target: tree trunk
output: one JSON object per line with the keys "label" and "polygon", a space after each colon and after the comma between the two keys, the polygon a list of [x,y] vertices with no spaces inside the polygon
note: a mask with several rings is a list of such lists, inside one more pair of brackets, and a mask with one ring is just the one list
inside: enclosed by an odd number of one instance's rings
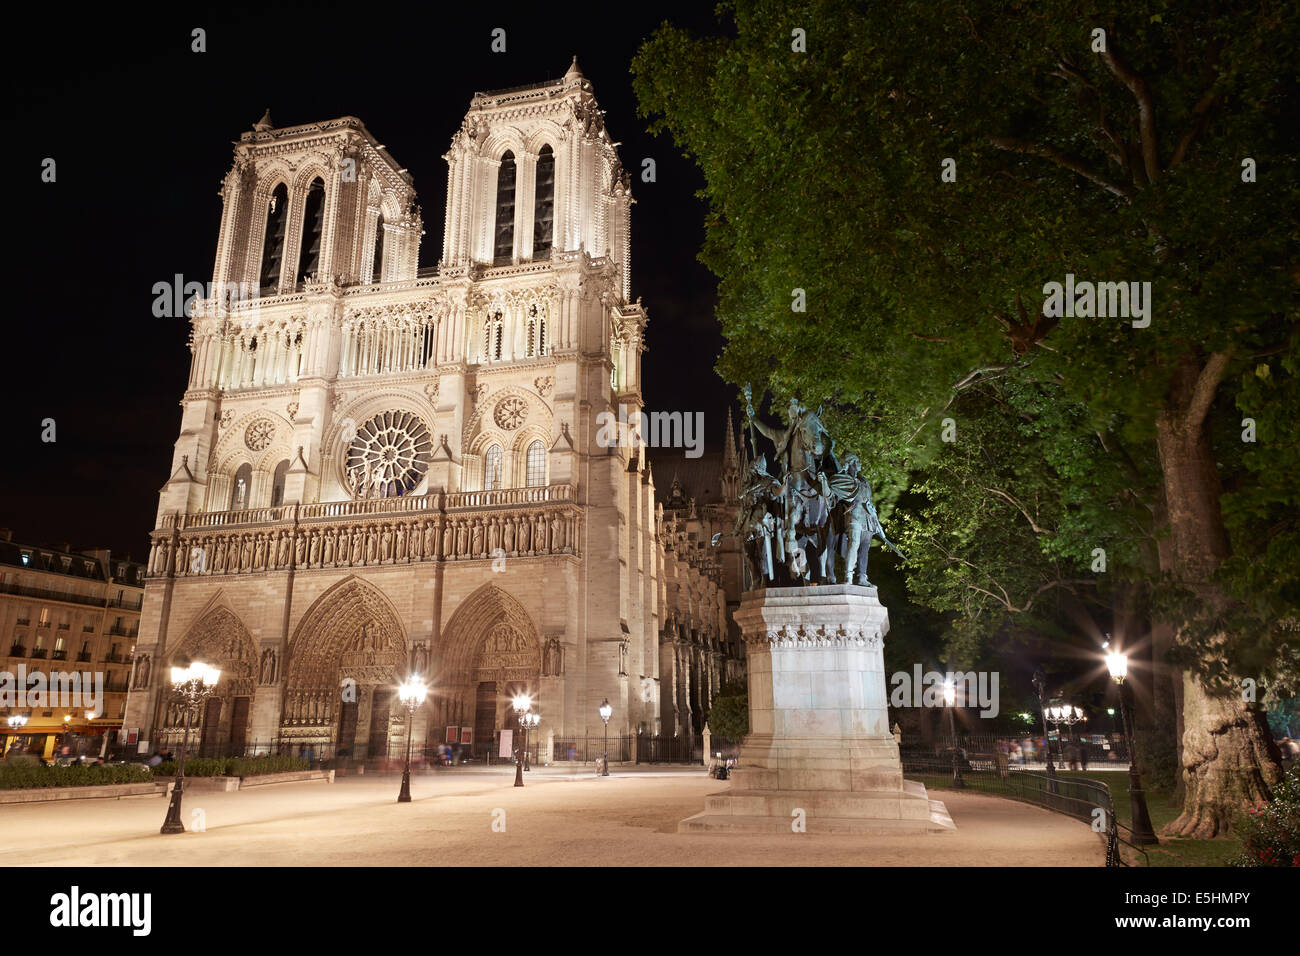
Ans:
{"label": "tree trunk", "polygon": [[[1181,816],[1163,829],[1164,835],[1206,838],[1229,831],[1235,813],[1270,799],[1270,787],[1281,780],[1281,768],[1256,718],[1238,692],[1217,693],[1190,671],[1183,678],[1183,707],[1182,776],[1186,793]],[[1209,581],[1228,553],[1228,541],[1220,507],[1221,485],[1204,421],[1217,380],[1188,357],[1182,364],[1171,385],[1170,403],[1157,420],[1157,439],[1171,534],[1175,576],[1184,586],[1194,591],[1211,612],[1224,607],[1225,597]],[[1211,637],[1199,653],[1212,658],[1222,654],[1222,634]]]}

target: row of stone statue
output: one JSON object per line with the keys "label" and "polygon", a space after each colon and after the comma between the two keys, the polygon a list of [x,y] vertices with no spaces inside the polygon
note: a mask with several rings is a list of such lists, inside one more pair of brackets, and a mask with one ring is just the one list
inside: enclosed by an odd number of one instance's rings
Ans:
{"label": "row of stone statue", "polygon": [[341,567],[437,560],[455,560],[575,553],[580,519],[576,512],[551,511],[507,514],[306,529],[227,534],[182,536],[173,555],[171,539],[157,538],[151,550],[148,567],[149,576],[220,574],[288,569],[291,559],[294,567]]}
{"label": "row of stone statue", "polygon": [[[873,502],[871,486],[856,455],[846,455],[842,463],[837,460],[833,441],[821,422],[820,413],[809,410],[796,399],[790,399],[785,428],[767,426],[755,416],[750,389],[746,386],[746,413],[753,449],[742,492],[736,533],[746,545],[748,588],[836,583],[842,581],[872,587],[866,573],[871,539],[875,537],[903,557],[885,535]],[[766,452],[759,451],[758,434],[768,439],[774,447],[770,466]]]}

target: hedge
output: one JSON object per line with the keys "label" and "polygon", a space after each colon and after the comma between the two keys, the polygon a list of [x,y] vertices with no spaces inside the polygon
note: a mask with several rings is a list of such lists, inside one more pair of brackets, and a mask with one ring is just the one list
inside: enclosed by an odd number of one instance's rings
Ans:
{"label": "hedge", "polygon": [[[272,773],[310,770],[311,766],[309,760],[293,757],[268,756],[249,758],[187,758],[185,764],[186,777],[236,776],[245,777]],[[166,761],[153,768],[155,776],[175,776],[178,764],[174,761]]]}
{"label": "hedge", "polygon": [[153,776],[148,768],[131,765],[88,765],[48,766],[24,763],[13,764],[0,762],[0,789],[18,789],[87,786],[115,784],[147,783],[152,781]]}

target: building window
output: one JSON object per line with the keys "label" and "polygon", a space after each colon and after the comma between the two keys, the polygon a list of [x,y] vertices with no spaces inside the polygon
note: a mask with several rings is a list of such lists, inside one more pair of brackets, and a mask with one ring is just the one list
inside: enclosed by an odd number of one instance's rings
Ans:
{"label": "building window", "polygon": [[50,608],[42,608],[39,616],[38,627],[48,627],[50,623]]}
{"label": "building window", "polygon": [[502,476],[502,448],[498,445],[492,445],[487,451],[484,460],[484,477],[483,488],[488,491],[501,489]]}
{"label": "building window", "polygon": [[274,474],[273,483],[271,506],[276,507],[280,506],[283,502],[286,478],[290,463],[288,460],[282,460],[276,467]]}
{"label": "building window", "polygon": [[496,208],[494,260],[511,260],[514,253],[514,228],[515,206],[516,167],[514,154],[508,150],[502,157],[498,171]]}
{"label": "building window", "polygon": [[299,281],[307,281],[320,270],[325,200],[325,190],[323,181],[318,178],[313,180],[309,187],[304,208],[302,251],[300,257]]}
{"label": "building window", "polygon": [[533,253],[534,258],[549,256],[552,246],[555,170],[554,155],[550,146],[546,145],[540,150],[536,168],[536,186],[534,210],[534,230]]}
{"label": "building window", "polygon": [[251,480],[251,465],[245,462],[236,472],[232,488],[230,510],[238,511],[246,509],[248,505]]}
{"label": "building window", "polygon": [[382,276],[384,232],[384,218],[382,212],[378,216],[376,226],[375,242],[372,265],[372,282],[378,283],[383,281]]}
{"label": "building window", "polygon": [[545,355],[547,347],[547,327],[545,310],[535,304],[529,307],[527,331],[527,355],[531,357]]}
{"label": "building window", "polygon": [[498,311],[490,315],[484,323],[483,346],[483,361],[499,361],[503,356],[504,324],[503,314]]}
{"label": "building window", "polygon": [[288,201],[287,188],[282,182],[273,191],[269,199],[263,247],[262,266],[259,282],[262,294],[275,294],[278,290],[284,247]]}
{"label": "building window", "polygon": [[543,443],[539,440],[535,440],[528,447],[526,459],[526,484],[530,487],[542,486],[546,484],[546,453]]}

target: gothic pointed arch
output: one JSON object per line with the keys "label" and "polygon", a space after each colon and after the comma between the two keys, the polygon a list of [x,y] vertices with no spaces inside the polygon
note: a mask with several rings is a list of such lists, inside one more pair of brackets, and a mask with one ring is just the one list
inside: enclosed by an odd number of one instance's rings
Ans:
{"label": "gothic pointed arch", "polygon": [[439,671],[448,683],[462,685],[479,682],[495,681],[499,683],[531,680],[539,675],[541,666],[541,644],[539,631],[527,609],[509,593],[492,584],[485,584],[469,595],[459,606],[447,624]]}
{"label": "gothic pointed arch", "polygon": [[398,612],[379,588],[353,574],[331,587],[314,602],[299,623],[290,642],[287,674],[289,687],[336,687],[341,680],[350,677],[359,684],[396,683],[406,676],[407,656],[407,637]]}
{"label": "gothic pointed arch", "polygon": [[255,642],[239,616],[229,607],[216,599],[201,613],[168,657],[169,666],[187,666],[198,659],[222,670],[218,692],[226,696],[252,695],[255,683],[258,656]]}

